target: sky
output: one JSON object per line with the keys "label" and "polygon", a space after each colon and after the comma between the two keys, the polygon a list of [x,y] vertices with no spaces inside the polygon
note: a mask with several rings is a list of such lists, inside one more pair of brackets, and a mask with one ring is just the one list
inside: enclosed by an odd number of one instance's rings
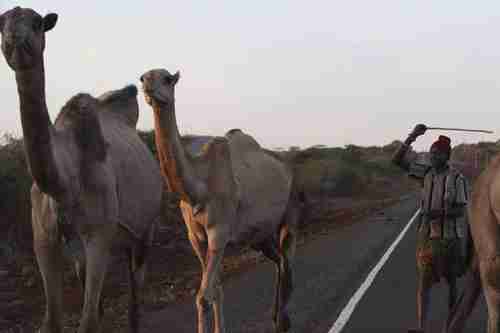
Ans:
{"label": "sky", "polygon": [[[495,134],[430,131],[415,143],[416,150],[426,150],[439,134],[450,135],[453,145],[481,141],[497,141],[500,135],[500,2],[485,0],[479,2],[463,0],[377,0],[326,0],[180,1],[12,1],[0,0],[0,14],[14,6],[31,7],[43,16],[51,11],[60,15],[56,27],[48,33],[45,53],[47,102],[52,120],[71,96],[82,91],[97,95],[132,83],[139,85],[139,76],[152,68],[164,68],[172,72],[181,71],[181,78],[176,89],[176,109],[179,128],[182,134],[222,135],[231,128],[241,128],[269,148],[296,146],[303,148],[318,144],[329,146],[360,145],[383,145],[405,137],[418,122],[433,126],[494,130]],[[14,75],[2,56],[0,60],[0,132],[22,136],[18,98]],[[152,111],[139,93],[140,116],[138,129],[153,129]]]}

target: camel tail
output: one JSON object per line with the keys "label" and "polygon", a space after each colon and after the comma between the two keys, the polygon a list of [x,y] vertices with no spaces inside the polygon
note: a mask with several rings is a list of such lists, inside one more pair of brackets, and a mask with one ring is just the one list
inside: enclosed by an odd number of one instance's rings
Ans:
{"label": "camel tail", "polygon": [[305,195],[304,191],[302,187],[298,185],[297,178],[295,174],[295,168],[292,168],[292,179],[291,188],[287,205],[286,211],[281,224],[288,224],[292,228],[296,230],[303,222],[305,215]]}
{"label": "camel tail", "polygon": [[[464,265],[465,270],[464,279],[464,287],[461,294],[452,310],[450,312],[447,319],[444,333],[463,333],[467,320],[475,306],[481,293],[481,284],[478,261],[475,251],[473,238],[472,237],[469,220],[467,220],[465,225],[466,227],[465,252]],[[466,217],[467,219],[471,219],[470,213]]]}
{"label": "camel tail", "polygon": [[448,316],[444,333],[463,333],[467,320],[475,306],[481,293],[481,283],[479,269],[477,259],[474,259],[474,254],[464,279],[464,287],[462,293],[459,297],[457,302]]}
{"label": "camel tail", "polygon": [[[468,203],[466,207],[466,211],[464,224],[465,232],[465,246],[464,261],[465,271],[471,267],[475,252],[474,243],[472,236],[470,224],[472,220],[473,214],[472,216],[473,210],[473,190],[469,191],[467,185],[465,192]],[[475,181],[477,183],[481,182],[481,178]]]}
{"label": "camel tail", "polygon": [[466,228],[465,250],[465,255],[464,264],[467,269],[471,266],[473,258],[474,258],[474,243],[471,232],[470,228],[469,219],[470,218],[469,214],[466,214],[465,228]]}
{"label": "camel tail", "polygon": [[297,171],[296,168],[292,168],[292,180],[290,196],[290,200],[297,203],[302,204],[304,203],[305,199],[304,189],[299,185],[297,179],[297,174],[296,176]]}

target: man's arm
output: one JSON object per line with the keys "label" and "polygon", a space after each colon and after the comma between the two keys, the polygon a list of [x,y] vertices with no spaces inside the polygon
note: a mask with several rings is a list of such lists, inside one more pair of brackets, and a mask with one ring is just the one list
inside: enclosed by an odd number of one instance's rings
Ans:
{"label": "man's arm", "polygon": [[445,210],[446,209],[434,209],[424,214],[427,217],[432,220],[437,219],[441,219],[441,218],[446,216],[448,218],[459,218],[465,215],[466,209],[465,204],[460,204],[462,205],[455,205]]}
{"label": "man's arm", "polygon": [[407,143],[405,143],[409,140],[407,139],[400,147],[396,152],[392,158],[392,162],[404,170],[408,172],[410,168],[410,164],[408,160],[405,158],[406,154],[409,149],[410,145]]}
{"label": "man's arm", "polygon": [[407,172],[410,171],[411,162],[406,159],[406,155],[411,145],[419,136],[424,134],[427,128],[424,124],[418,124],[395,153],[392,158],[392,162]]}
{"label": "man's arm", "polygon": [[467,184],[466,180],[464,176],[458,173],[455,183],[456,194],[455,203],[448,210],[447,215],[452,218],[458,218],[463,217],[466,213],[466,208],[468,195],[467,190]]}
{"label": "man's arm", "polygon": [[459,218],[464,216],[466,211],[466,209],[465,205],[457,205],[447,210],[447,216],[451,218]]}

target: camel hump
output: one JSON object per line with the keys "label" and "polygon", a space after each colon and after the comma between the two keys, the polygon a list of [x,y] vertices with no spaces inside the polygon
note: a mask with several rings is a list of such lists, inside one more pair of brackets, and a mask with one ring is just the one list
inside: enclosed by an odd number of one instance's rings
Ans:
{"label": "camel hump", "polygon": [[85,93],[81,93],[72,97],[63,107],[56,120],[56,124],[60,124],[74,132],[76,143],[81,150],[85,158],[89,160],[95,160],[102,161],[106,157],[107,145],[103,135],[97,112],[99,101],[91,95]]}
{"label": "camel hump", "polygon": [[205,146],[205,157],[209,162],[209,169],[207,183],[209,192],[218,196],[222,195],[235,200],[238,195],[237,192],[236,179],[233,171],[231,155],[231,150],[229,146],[229,141],[227,137],[215,136]]}
{"label": "camel hump", "polygon": [[226,137],[229,141],[230,145],[235,149],[241,152],[245,152],[256,151],[261,149],[261,147],[257,141],[253,137],[249,135],[244,133],[241,129],[232,129],[226,133]]}
{"label": "camel hump", "polygon": [[124,88],[107,92],[98,97],[100,110],[111,113],[117,116],[117,118],[123,120],[128,125],[133,128],[136,128],[139,114],[139,110],[137,98],[138,91],[136,85],[129,85]]}
{"label": "camel hump", "polygon": [[228,137],[232,136],[234,134],[243,133],[243,131],[242,130],[238,128],[235,128],[230,130],[226,133],[226,135],[224,136]]}

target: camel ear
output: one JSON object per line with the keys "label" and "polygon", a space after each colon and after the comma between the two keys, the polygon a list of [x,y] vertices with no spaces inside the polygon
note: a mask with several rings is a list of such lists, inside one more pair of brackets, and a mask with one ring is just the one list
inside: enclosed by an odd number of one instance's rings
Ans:
{"label": "camel ear", "polygon": [[43,23],[44,31],[46,32],[54,28],[57,22],[58,16],[57,14],[53,13],[48,13],[43,19]]}
{"label": "camel ear", "polygon": [[180,73],[178,70],[173,76],[173,84],[175,85],[178,81],[180,78]]}
{"label": "camel ear", "polygon": [[1,14],[0,17],[0,32],[2,32],[4,26],[5,18],[4,14]]}

